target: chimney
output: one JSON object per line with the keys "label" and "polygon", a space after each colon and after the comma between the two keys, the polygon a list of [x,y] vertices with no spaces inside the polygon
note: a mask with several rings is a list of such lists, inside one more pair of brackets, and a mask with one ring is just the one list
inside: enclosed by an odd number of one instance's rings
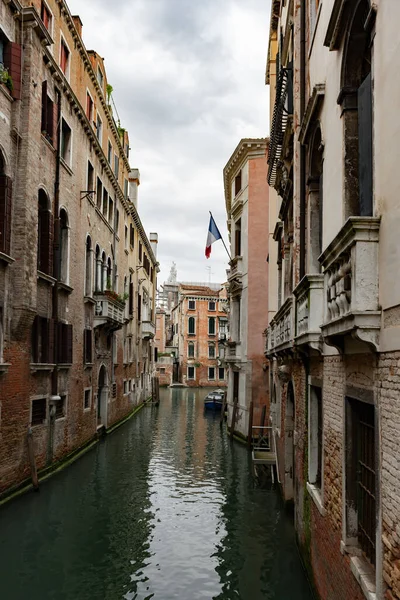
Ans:
{"label": "chimney", "polygon": [[155,258],[157,258],[157,250],[158,238],[158,234],[154,232],[152,233],[150,233],[150,244]]}
{"label": "chimney", "polygon": [[72,18],[73,21],[76,29],[80,37],[82,38],[82,30],[83,24],[79,16],[77,15],[73,15]]}
{"label": "chimney", "polygon": [[140,174],[139,169],[135,168],[130,171],[129,176],[129,197],[130,201],[134,204],[135,208],[138,208],[138,187],[140,184]]}

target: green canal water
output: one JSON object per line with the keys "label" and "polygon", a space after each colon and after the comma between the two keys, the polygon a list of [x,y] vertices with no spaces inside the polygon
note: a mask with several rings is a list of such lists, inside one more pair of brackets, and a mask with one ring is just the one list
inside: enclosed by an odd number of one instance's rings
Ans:
{"label": "green canal water", "polygon": [[0,600],[171,600],[234,600],[311,600],[312,596],[296,550],[293,526],[282,505],[277,491],[257,488],[252,479],[248,451],[239,444],[230,442],[225,431],[220,430],[218,416],[203,413],[202,401],[206,390],[162,390],[160,407],[147,406],[137,415],[72,466],[43,484],[39,493],[30,493],[0,508]]}

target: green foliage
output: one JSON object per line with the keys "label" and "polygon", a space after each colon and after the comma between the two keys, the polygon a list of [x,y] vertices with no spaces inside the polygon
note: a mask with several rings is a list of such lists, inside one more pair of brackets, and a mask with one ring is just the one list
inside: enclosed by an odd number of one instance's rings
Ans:
{"label": "green foliage", "polygon": [[11,93],[13,90],[13,81],[11,76],[9,73],[7,68],[6,68],[2,65],[0,65],[0,82],[4,83]]}
{"label": "green foliage", "polygon": [[107,96],[107,100],[108,104],[110,104],[110,100],[112,92],[113,92],[113,88],[111,84],[107,84],[106,89]]}

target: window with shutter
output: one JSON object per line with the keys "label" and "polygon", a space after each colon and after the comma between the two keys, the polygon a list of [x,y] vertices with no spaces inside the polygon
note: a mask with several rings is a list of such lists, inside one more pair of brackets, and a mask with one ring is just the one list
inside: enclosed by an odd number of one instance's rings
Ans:
{"label": "window with shutter", "polygon": [[46,3],[42,0],[41,5],[41,18],[45,27],[51,34],[52,28],[52,16],[51,12]]}
{"label": "window with shutter", "polygon": [[10,178],[5,175],[0,175],[0,251],[8,255],[10,254],[11,248],[11,223],[12,201],[12,182]]}
{"label": "window with shutter", "polygon": [[58,323],[58,327],[57,354],[58,363],[65,364],[72,364],[73,360],[73,331],[72,324]]}
{"label": "window with shutter", "polygon": [[97,207],[100,211],[101,210],[102,204],[103,188],[102,181],[97,176],[97,187],[96,191],[97,199]]}
{"label": "window with shutter", "polygon": [[195,335],[195,318],[193,317],[189,317],[188,322],[188,334],[191,335]]}
{"label": "window with shutter", "polygon": [[129,315],[132,316],[134,311],[134,284],[131,282],[130,281],[129,288]]}
{"label": "window with shutter", "polygon": [[4,67],[6,68],[11,79],[11,84],[9,87],[9,92],[14,99],[19,100],[21,99],[21,84],[22,62],[22,53],[20,44],[3,39],[3,53]]}
{"label": "window with shutter", "polygon": [[70,54],[70,53],[65,41],[61,38],[60,62],[60,67],[64,74],[64,75],[68,77],[69,58]]}
{"label": "window with shutter", "polygon": [[241,256],[241,219],[239,219],[235,224],[235,256]]}
{"label": "window with shutter", "polygon": [[54,320],[36,315],[32,327],[32,362],[38,364],[54,364]]}
{"label": "window with shutter", "polygon": [[208,322],[209,326],[208,327],[208,331],[209,335],[215,335],[216,331],[216,325],[215,321],[216,321],[215,317],[209,317]]}
{"label": "window with shutter", "polygon": [[43,190],[39,190],[38,215],[38,245],[37,266],[38,270],[49,275],[52,275],[53,267],[53,216],[48,209],[49,202],[45,193]]}
{"label": "window with shutter", "polygon": [[93,100],[88,90],[87,92],[86,111],[86,115],[91,124],[93,120],[93,109],[94,105]]}
{"label": "window with shutter", "polygon": [[84,363],[86,364],[90,364],[93,362],[92,347],[92,330],[90,329],[85,329],[84,332]]}
{"label": "window with shutter", "polygon": [[139,323],[141,320],[141,316],[142,302],[142,298],[140,294],[138,294],[138,319]]}
{"label": "window with shutter", "polygon": [[34,426],[43,424],[46,420],[47,410],[47,400],[45,397],[38,399],[32,400],[31,421],[31,425]]}
{"label": "window with shutter", "polygon": [[134,229],[132,224],[130,224],[130,244],[131,248],[134,248]]}
{"label": "window with shutter", "polygon": [[235,180],[235,196],[241,191],[242,187],[242,173],[241,171],[236,175]]}
{"label": "window with shutter", "polygon": [[41,125],[41,131],[43,136],[55,147],[56,143],[56,125],[57,117],[56,113],[57,109],[57,105],[52,101],[48,95],[48,88],[47,81],[42,82],[42,102]]}

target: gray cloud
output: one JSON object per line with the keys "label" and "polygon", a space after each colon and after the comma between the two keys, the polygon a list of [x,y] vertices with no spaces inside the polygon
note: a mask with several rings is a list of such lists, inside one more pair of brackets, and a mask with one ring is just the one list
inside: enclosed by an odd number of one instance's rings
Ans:
{"label": "gray cloud", "polygon": [[220,242],[215,244],[209,262],[203,257],[209,216],[208,211],[212,210],[222,234],[227,239],[222,169],[241,137],[260,137],[267,134],[268,112],[268,97],[264,82],[265,65],[268,39],[270,0],[203,0],[197,3],[186,0],[115,0],[112,4],[107,0],[69,0],[71,12],[80,14],[83,22],[83,37],[88,48],[93,48],[105,57],[107,75],[114,88],[114,97],[122,124],[129,130],[131,145],[131,164],[140,168],[142,181],[139,191],[139,211],[146,230],[159,232],[159,258],[162,270],[159,278],[161,282],[167,277],[172,260],[176,261],[180,280],[208,281],[206,266],[212,266],[213,281],[224,281],[227,256]]}

